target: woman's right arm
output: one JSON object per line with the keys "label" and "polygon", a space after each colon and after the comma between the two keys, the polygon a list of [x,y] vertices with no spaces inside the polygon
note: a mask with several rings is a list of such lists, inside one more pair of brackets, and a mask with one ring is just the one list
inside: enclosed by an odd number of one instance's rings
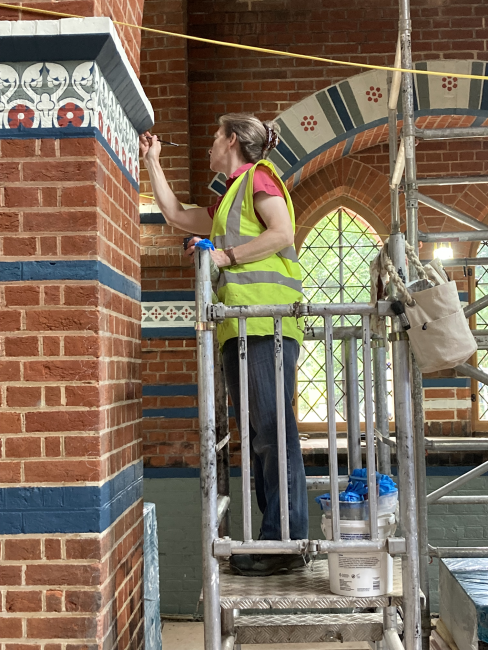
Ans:
{"label": "woman's right arm", "polygon": [[211,232],[212,221],[206,208],[192,208],[185,210],[172,191],[166,179],[159,162],[161,145],[156,136],[147,133],[140,136],[140,148],[142,157],[150,178],[155,200],[167,223],[186,232],[203,235],[207,235]]}

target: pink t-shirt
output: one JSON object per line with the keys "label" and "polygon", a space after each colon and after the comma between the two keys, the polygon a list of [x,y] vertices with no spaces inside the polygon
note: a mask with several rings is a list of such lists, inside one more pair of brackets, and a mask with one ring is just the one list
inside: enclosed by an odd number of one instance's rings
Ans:
{"label": "pink t-shirt", "polygon": [[[255,170],[253,181],[253,194],[263,191],[267,194],[273,196],[279,196],[284,198],[284,194],[277,180],[268,172],[266,167],[262,166]],[[226,181],[226,188],[229,189],[235,180],[254,165],[251,163],[247,163],[235,171]],[[213,219],[216,212],[225,195],[224,193],[212,206],[207,208],[209,216]],[[256,215],[262,225],[266,227],[265,223],[256,210]]]}

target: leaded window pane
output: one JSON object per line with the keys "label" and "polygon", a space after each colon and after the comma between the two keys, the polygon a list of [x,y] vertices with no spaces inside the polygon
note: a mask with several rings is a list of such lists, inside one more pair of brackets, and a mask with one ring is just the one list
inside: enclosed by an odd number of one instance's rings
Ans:
{"label": "leaded window pane", "polygon": [[[488,294],[488,267],[482,266],[476,266],[476,293],[475,298],[476,300]],[[478,385],[478,417],[480,421],[484,421],[488,420],[488,386],[480,382]],[[476,329],[488,329],[488,306],[476,314]],[[477,364],[479,368],[488,373],[488,350],[477,350]],[[482,241],[478,248],[477,257],[488,257],[488,241]]]}
{"label": "leaded window pane", "polygon": [[[381,239],[371,226],[356,213],[344,208],[339,208],[325,216],[310,232],[301,248],[299,259],[302,269],[304,293],[307,301],[314,303],[337,303],[370,302],[370,284],[369,265],[382,245]],[[325,346],[323,341],[305,341],[301,351],[298,367],[298,417],[300,422],[327,422],[325,361]],[[344,422],[346,414],[345,393],[345,372],[341,344],[338,340],[334,345],[334,365],[336,416],[338,422]],[[358,366],[359,373],[360,413],[364,420],[362,350],[359,344]],[[334,326],[360,325],[360,316],[335,317]],[[323,327],[323,319],[318,317],[308,319],[308,325]],[[388,375],[391,403],[391,366],[388,360]]]}

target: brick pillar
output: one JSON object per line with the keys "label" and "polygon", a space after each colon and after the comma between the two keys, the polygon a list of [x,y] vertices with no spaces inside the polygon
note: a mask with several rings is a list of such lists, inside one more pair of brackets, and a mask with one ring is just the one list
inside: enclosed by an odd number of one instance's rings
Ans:
{"label": "brick pillar", "polygon": [[[140,270],[137,133],[152,125],[151,110],[109,19],[91,19],[87,21],[62,21],[35,26],[24,22],[22,29],[34,35],[30,51],[45,54],[39,63],[1,63],[0,118],[0,383],[0,639],[6,649],[19,648],[20,638],[34,650],[138,648],[143,645],[142,578],[142,485],[140,383]],[[20,51],[15,22],[2,45]],[[78,60],[84,50],[92,52],[90,61]],[[8,23],[3,22],[1,34],[8,34]]]}

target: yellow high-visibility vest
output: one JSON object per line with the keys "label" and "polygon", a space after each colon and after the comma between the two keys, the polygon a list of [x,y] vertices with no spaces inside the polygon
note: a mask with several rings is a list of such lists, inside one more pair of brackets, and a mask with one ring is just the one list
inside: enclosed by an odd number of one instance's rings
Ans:
{"label": "yellow high-visibility vest", "polygon": [[[228,306],[243,305],[289,304],[303,301],[300,265],[293,245],[262,260],[222,268],[217,289],[218,300]],[[290,195],[271,162],[261,160],[235,180],[225,195],[214,217],[212,229],[210,237],[215,247],[222,250],[250,242],[267,229],[256,216],[253,201],[253,179],[256,168],[260,165],[268,168],[281,186],[294,230],[295,230],[295,215]],[[271,317],[263,318],[247,318],[247,335],[274,335],[274,323]],[[284,317],[283,322],[283,336],[294,338],[301,344],[303,340],[302,322],[293,317]],[[223,323],[218,325],[218,339],[221,347],[227,340],[238,336],[238,319],[226,319]]]}

